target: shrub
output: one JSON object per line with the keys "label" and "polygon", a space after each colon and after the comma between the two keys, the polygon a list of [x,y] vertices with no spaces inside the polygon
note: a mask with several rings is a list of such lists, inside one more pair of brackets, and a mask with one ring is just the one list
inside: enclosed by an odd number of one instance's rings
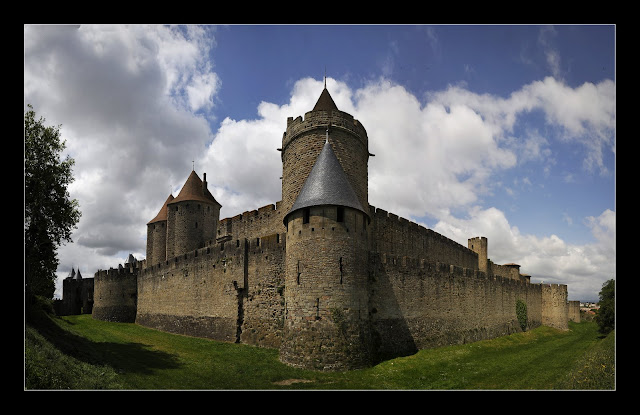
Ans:
{"label": "shrub", "polygon": [[525,302],[519,299],[516,302],[516,313],[519,324],[522,330],[522,331],[526,331],[527,323],[527,307]]}

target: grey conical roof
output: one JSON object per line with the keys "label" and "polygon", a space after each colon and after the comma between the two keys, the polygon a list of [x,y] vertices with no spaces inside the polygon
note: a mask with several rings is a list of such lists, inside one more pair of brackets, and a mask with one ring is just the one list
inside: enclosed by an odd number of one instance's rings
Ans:
{"label": "grey conical roof", "polygon": [[367,214],[356,195],[341,165],[328,141],[327,141],[319,155],[305,183],[291,209],[284,218],[285,223],[288,216],[295,211],[307,207],[325,205],[333,205],[349,207],[360,211]]}

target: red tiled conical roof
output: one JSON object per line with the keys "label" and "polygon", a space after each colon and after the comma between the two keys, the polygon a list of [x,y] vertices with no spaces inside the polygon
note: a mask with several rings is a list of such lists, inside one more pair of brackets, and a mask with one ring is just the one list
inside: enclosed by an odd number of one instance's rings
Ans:
{"label": "red tiled conical roof", "polygon": [[148,224],[150,224],[161,221],[166,221],[167,219],[167,204],[173,200],[175,198],[174,197],[171,193],[166,200],[162,207],[158,213],[155,218],[148,222]]}
{"label": "red tiled conical roof", "polygon": [[215,199],[205,186],[203,186],[203,182],[196,173],[192,171],[177,197],[167,204],[171,204],[183,201],[198,201],[208,203],[212,203],[221,206]]}

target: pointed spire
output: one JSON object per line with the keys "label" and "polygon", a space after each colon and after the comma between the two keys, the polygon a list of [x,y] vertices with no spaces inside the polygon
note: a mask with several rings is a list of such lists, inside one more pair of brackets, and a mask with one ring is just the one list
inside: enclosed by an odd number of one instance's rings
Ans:
{"label": "pointed spire", "polygon": [[338,110],[336,105],[331,96],[326,88],[326,77],[325,80],[325,87],[322,92],[320,96],[313,109],[313,111],[323,110],[324,111]]}
{"label": "pointed spire", "polygon": [[325,205],[332,205],[349,207],[360,211],[368,215],[362,206],[329,142],[327,140],[292,207],[283,220],[285,224],[288,216],[295,211],[307,207]]}

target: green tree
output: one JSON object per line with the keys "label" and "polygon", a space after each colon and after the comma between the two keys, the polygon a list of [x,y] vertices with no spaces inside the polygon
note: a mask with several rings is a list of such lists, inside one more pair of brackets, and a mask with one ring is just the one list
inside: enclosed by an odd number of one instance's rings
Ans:
{"label": "green tree", "polygon": [[607,334],[615,329],[615,281],[611,279],[604,283],[599,294],[599,305],[600,307],[596,314],[595,319],[599,327],[600,333]]}
{"label": "green tree", "polygon": [[519,299],[516,302],[516,315],[522,331],[526,331],[527,325],[527,307],[525,302]]}
{"label": "green tree", "polygon": [[29,305],[34,295],[52,298],[55,290],[55,272],[58,266],[57,249],[62,243],[72,242],[71,233],[76,226],[81,214],[78,208],[78,201],[70,198],[67,187],[73,180],[72,173],[73,159],[68,156],[62,161],[61,153],[65,148],[65,142],[60,140],[60,127],[45,126],[43,117],[36,121],[36,115],[31,105],[28,105],[24,120],[24,152],[25,208],[24,221],[25,293],[26,304]]}

